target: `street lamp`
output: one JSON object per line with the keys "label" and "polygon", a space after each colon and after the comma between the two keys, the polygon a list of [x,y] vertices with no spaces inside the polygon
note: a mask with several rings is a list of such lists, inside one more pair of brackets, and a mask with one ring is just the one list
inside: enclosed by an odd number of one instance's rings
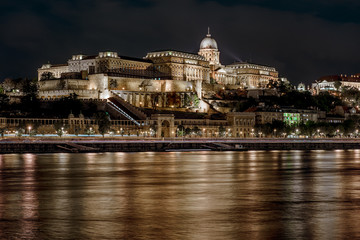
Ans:
{"label": "street lamp", "polygon": [[31,130],[31,126],[28,126],[29,134],[30,137]]}

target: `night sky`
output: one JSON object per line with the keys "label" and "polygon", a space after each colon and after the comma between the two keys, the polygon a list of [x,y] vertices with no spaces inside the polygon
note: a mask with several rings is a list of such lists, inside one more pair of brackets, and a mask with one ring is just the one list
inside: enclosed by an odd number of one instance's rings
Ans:
{"label": "night sky", "polygon": [[229,0],[183,0],[179,1],[161,0],[151,1],[141,0],[0,0],[0,50],[1,54],[0,81],[7,77],[35,77],[37,68],[44,63],[64,63],[74,54],[96,54],[100,51],[115,51],[122,55],[136,57],[144,57],[147,52],[164,49],[171,49],[197,53],[201,40],[206,34],[209,26],[221,52],[220,58],[223,64],[229,64],[238,61],[246,61],[273,66],[277,68],[281,76],[287,77],[294,85],[300,82],[310,83],[320,76],[341,73],[351,74],[360,73],[359,59],[360,53],[360,0],[308,0],[298,1],[280,0],[276,1],[262,0],[233,1]]}

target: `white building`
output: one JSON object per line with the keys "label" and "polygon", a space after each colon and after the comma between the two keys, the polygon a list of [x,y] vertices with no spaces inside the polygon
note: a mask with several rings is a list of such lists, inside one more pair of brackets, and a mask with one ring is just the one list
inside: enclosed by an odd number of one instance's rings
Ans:
{"label": "white building", "polygon": [[67,96],[71,93],[76,93],[82,98],[108,98],[110,90],[123,90],[137,92],[145,91],[158,92],[192,92],[197,94],[200,99],[204,95],[201,88],[204,84],[221,86],[228,85],[233,89],[241,88],[256,89],[266,88],[268,81],[278,81],[278,73],[275,68],[246,62],[236,63],[227,66],[220,64],[220,52],[216,41],[209,32],[201,42],[198,54],[172,50],[166,50],[149,52],[143,59],[121,56],[115,52],[100,52],[96,55],[86,55],[82,54],[74,55],[64,64],[57,65],[45,64],[38,70],[38,75],[40,90],[40,96],[44,98],[55,98]]}

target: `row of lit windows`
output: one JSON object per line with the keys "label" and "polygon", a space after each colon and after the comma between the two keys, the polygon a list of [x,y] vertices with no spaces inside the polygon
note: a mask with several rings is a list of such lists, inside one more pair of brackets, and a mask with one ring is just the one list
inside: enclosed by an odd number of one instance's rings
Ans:
{"label": "row of lit windows", "polygon": [[230,68],[237,68],[235,69],[244,68],[249,68],[261,70],[274,71],[276,71],[275,68],[270,68],[261,66],[253,65],[242,65],[238,66],[230,66]]}
{"label": "row of lit windows", "polygon": [[171,56],[181,57],[185,58],[201,60],[205,60],[205,58],[201,56],[197,55],[189,54],[186,53],[172,52],[171,51],[169,52],[151,53],[146,56],[146,58],[158,57]]}

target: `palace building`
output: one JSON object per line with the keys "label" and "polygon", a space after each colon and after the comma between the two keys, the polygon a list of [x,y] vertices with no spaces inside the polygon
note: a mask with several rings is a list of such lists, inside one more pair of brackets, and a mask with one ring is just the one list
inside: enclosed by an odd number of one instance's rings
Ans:
{"label": "palace building", "polygon": [[166,50],[149,52],[143,59],[117,55],[119,54],[115,52],[100,52],[96,55],[74,55],[64,64],[53,65],[49,63],[38,69],[38,75],[40,90],[39,94],[41,98],[50,99],[67,96],[71,93],[75,93],[82,99],[106,99],[115,91],[119,93],[124,92],[137,94],[144,91],[151,95],[157,93],[165,94],[169,92],[177,92],[183,94],[196,94],[201,99],[204,94],[202,90],[204,85],[217,85],[228,86],[232,89],[260,89],[265,88],[269,80],[278,81],[278,73],[275,68],[246,62],[235,63],[228,65],[222,65],[220,61],[220,53],[217,42],[209,32],[201,42],[198,54],[172,50]]}
{"label": "palace building", "polygon": [[321,77],[315,81],[312,85],[313,92],[317,94],[323,91],[328,91],[332,92],[337,91],[344,87],[353,88],[360,90],[360,73],[358,74],[349,75],[345,74],[335,75],[330,75]]}

